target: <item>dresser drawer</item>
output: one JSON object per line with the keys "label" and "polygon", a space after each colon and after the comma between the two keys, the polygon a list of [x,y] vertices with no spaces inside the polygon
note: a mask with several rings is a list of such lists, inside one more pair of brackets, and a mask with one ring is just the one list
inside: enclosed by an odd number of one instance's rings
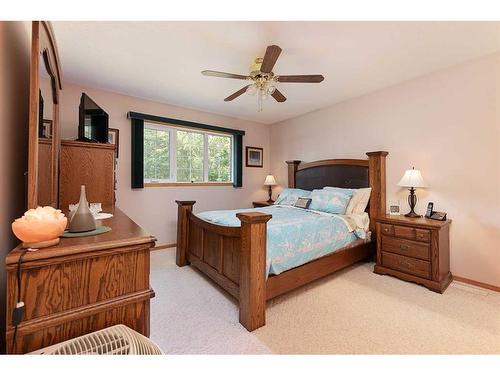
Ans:
{"label": "dresser drawer", "polygon": [[381,229],[381,233],[387,235],[394,235],[394,226],[389,224],[380,224]]}
{"label": "dresser drawer", "polygon": [[382,265],[386,267],[406,273],[410,274],[427,279],[430,279],[430,275],[431,271],[430,263],[426,261],[408,257],[382,251]]}
{"label": "dresser drawer", "polygon": [[381,247],[382,251],[385,251],[411,257],[427,260],[431,259],[430,258],[430,248],[429,244],[406,240],[404,239],[387,236],[382,236],[382,240]]}

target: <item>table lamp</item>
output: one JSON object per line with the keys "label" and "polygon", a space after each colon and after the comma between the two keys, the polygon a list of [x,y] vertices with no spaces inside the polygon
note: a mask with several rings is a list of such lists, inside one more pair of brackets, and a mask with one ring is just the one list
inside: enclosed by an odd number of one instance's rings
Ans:
{"label": "table lamp", "polygon": [[269,200],[266,202],[271,203],[273,203],[272,196],[272,186],[278,185],[273,175],[267,175],[264,184],[264,186],[269,186]]}
{"label": "table lamp", "polygon": [[415,188],[423,188],[427,187],[427,186],[422,176],[420,171],[413,168],[408,170],[407,169],[401,180],[399,181],[398,186],[405,187],[409,188],[410,193],[408,197],[408,201],[410,208],[410,212],[404,216],[417,218],[423,216],[415,213],[414,209],[417,202],[417,198],[415,194]]}

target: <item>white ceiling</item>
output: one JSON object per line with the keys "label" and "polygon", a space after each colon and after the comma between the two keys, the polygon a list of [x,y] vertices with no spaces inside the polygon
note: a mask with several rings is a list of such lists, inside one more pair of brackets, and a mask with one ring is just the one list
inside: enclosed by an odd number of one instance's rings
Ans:
{"label": "white ceiling", "polygon": [[[53,22],[62,64],[63,78],[68,81],[186,107],[264,123],[278,122],[444,68],[500,50],[500,22],[206,22]],[[278,74],[324,74],[325,80],[318,84],[281,83],[278,88],[289,99],[282,104],[270,99],[264,103],[264,111],[259,114],[255,97],[244,95],[231,102],[222,99],[246,85],[246,81],[201,76],[200,71],[207,69],[246,75],[253,58],[264,56],[266,45],[277,44],[284,49],[273,71]]]}

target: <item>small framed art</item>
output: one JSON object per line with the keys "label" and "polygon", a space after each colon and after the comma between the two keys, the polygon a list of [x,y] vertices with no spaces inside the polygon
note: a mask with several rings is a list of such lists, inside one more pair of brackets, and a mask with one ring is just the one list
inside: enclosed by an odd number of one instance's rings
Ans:
{"label": "small framed art", "polygon": [[109,128],[108,131],[108,143],[113,144],[115,145],[116,157],[117,159],[119,156],[119,129],[111,128]]}
{"label": "small framed art", "polygon": [[399,202],[395,203],[391,203],[389,207],[389,214],[392,215],[400,215],[400,206]]}
{"label": "small framed art", "polygon": [[251,147],[247,146],[246,149],[246,167],[257,167],[262,168],[263,166],[263,148],[255,147]]}

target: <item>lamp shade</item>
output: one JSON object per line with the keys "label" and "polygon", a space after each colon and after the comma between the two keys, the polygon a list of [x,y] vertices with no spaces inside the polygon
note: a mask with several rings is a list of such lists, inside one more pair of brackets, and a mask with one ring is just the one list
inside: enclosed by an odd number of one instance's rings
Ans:
{"label": "lamp shade", "polygon": [[277,185],[277,183],[273,175],[267,175],[264,184],[266,186],[273,186]]}
{"label": "lamp shade", "polygon": [[420,171],[413,168],[412,169],[406,170],[406,171],[404,175],[401,179],[398,184],[398,186],[413,188],[422,188],[427,187],[427,185],[424,180],[422,176]]}

